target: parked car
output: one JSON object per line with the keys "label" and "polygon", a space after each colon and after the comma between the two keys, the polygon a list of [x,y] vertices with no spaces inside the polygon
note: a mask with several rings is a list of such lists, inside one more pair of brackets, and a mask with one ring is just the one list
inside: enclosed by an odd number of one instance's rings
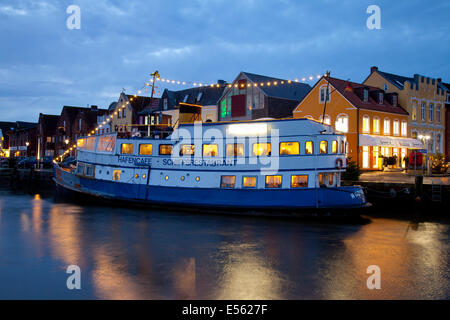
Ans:
{"label": "parked car", "polygon": [[27,157],[17,162],[17,167],[20,168],[30,168],[34,167],[35,163],[36,165],[37,163],[36,157]]}
{"label": "parked car", "polygon": [[41,164],[43,168],[48,169],[48,168],[52,168],[52,161],[53,161],[52,157],[48,156],[44,156],[43,158],[39,160],[39,164]]}
{"label": "parked car", "polygon": [[0,161],[0,168],[9,168],[9,159],[5,158],[1,158]]}

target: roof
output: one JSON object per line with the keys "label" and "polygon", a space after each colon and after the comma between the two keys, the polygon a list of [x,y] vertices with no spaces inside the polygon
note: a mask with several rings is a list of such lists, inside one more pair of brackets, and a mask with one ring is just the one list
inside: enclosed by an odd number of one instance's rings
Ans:
{"label": "roof", "polygon": [[[408,112],[400,106],[393,106],[386,98],[383,100],[383,104],[380,104],[372,98],[370,93],[377,91],[377,92],[384,91],[378,88],[362,84],[340,79],[324,76],[325,80],[329,80],[329,83],[354,106],[361,109],[392,113],[400,114],[404,115],[408,115]],[[366,88],[369,90],[368,101],[365,101],[359,96],[355,93],[355,89],[359,88]],[[346,89],[350,86],[352,90]]]}
{"label": "roof", "polygon": [[[164,91],[160,103],[159,108],[163,109],[164,98],[165,100],[167,97],[167,109],[172,109],[180,103],[183,102],[192,104],[196,104],[204,106],[217,105],[218,102],[225,88],[225,84],[220,85],[212,87],[213,86],[208,86],[191,88],[178,91],[173,91],[166,89]],[[185,99],[187,95],[187,99]]]}
{"label": "roof", "polygon": [[403,89],[404,87],[404,83],[407,82],[412,83],[416,83],[416,80],[413,78],[406,77],[384,72],[377,70],[377,72],[394,85],[400,89]]}
{"label": "roof", "polygon": [[16,122],[10,122],[0,121],[0,128],[4,135],[7,132],[14,130],[14,129],[16,126]]}
{"label": "roof", "polygon": [[[294,81],[288,85],[268,86],[259,86],[260,89],[269,97],[301,101],[307,94],[311,88],[311,86],[305,83],[297,82]],[[260,83],[288,81],[288,80],[271,77],[266,76],[247,72],[242,72],[248,79],[255,83]]]}
{"label": "roof", "polygon": [[41,114],[39,116],[39,123],[41,123],[46,133],[49,134],[54,133],[56,130],[57,124],[60,116],[58,115]]}

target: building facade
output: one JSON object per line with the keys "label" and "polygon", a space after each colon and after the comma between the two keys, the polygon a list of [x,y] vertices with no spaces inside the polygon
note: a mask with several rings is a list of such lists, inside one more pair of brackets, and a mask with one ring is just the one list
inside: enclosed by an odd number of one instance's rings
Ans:
{"label": "building facade", "polygon": [[419,149],[422,145],[419,141],[409,138],[408,123],[408,112],[398,104],[398,97],[396,93],[387,94],[382,90],[378,88],[325,76],[316,83],[307,95],[299,104],[293,113],[294,118],[307,118],[323,122],[334,127],[337,132],[343,133],[347,136],[346,155],[357,163],[362,170],[378,170],[383,168],[383,158],[395,159],[395,164],[390,165],[394,167],[405,167],[405,158],[408,153],[408,149]]}
{"label": "building facade", "polygon": [[37,123],[31,123],[27,122],[17,121],[14,129],[8,132],[9,138],[9,146],[10,156],[15,157],[33,157],[37,155],[37,146],[36,142],[37,132]]}
{"label": "building facade", "polygon": [[308,84],[259,75],[246,72],[241,72],[233,82],[227,86],[218,102],[218,121],[243,120],[250,120],[264,118],[285,118],[292,117],[292,111],[306,95],[311,88]]}
{"label": "building facade", "polygon": [[439,80],[416,74],[412,77],[406,77],[380,71],[376,66],[371,68],[370,74],[364,82],[364,84],[380,88],[389,93],[397,93],[399,98],[399,103],[408,111],[409,115],[408,119],[409,133],[411,137],[423,141],[426,152],[431,155],[444,152],[445,140],[445,111],[446,89]]}
{"label": "building facade", "polygon": [[8,132],[13,131],[17,123],[13,122],[8,122],[0,121],[0,157],[8,157],[10,156],[9,145],[9,137]]}
{"label": "building facade", "polygon": [[56,153],[56,135],[59,115],[52,115],[44,114],[40,113],[38,122],[37,131],[37,160],[41,159],[44,157],[55,157]]}
{"label": "building facade", "polygon": [[446,94],[445,115],[445,147],[444,149],[447,163],[448,162],[450,162],[450,83],[443,83],[447,90]]}

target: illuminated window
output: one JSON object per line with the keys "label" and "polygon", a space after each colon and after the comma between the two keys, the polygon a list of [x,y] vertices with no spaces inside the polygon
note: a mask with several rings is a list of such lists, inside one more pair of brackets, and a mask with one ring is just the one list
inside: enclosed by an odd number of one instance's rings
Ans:
{"label": "illuminated window", "polygon": [[369,147],[367,146],[363,146],[363,168],[369,168]]}
{"label": "illuminated window", "polygon": [[363,132],[366,133],[370,133],[370,117],[366,115],[364,117],[363,115],[362,128]]}
{"label": "illuminated window", "polygon": [[102,152],[111,152],[114,150],[115,144],[115,137],[113,136],[102,136],[98,138],[97,151]]}
{"label": "illuminated window", "polygon": [[390,120],[386,118],[385,120],[384,118],[384,135],[390,135]]}
{"label": "illuminated window", "polygon": [[234,188],[235,186],[235,176],[221,176],[221,188]]}
{"label": "illuminated window", "polygon": [[166,182],[169,178],[169,176],[166,175],[165,178]]}
{"label": "illuminated window", "polygon": [[161,144],[160,146],[159,144],[159,155],[171,155],[172,153],[173,146],[171,145],[165,145]]}
{"label": "illuminated window", "polygon": [[345,149],[344,146],[345,148],[344,141],[341,141],[340,146],[340,152],[342,155],[345,151]]}
{"label": "illuminated window", "polygon": [[203,156],[206,157],[217,157],[218,155],[218,145],[216,144],[203,144]]}
{"label": "illuminated window", "polygon": [[399,120],[394,120],[393,123],[393,134],[397,136],[400,134],[400,124]]}
{"label": "illuminated window", "polygon": [[257,179],[256,177],[243,177],[243,187],[250,188],[254,188],[256,187],[256,183]]}
{"label": "illuminated window", "polygon": [[255,143],[257,144],[253,144],[253,155],[256,156],[263,156],[270,155],[271,153],[271,144],[269,143]]}
{"label": "illuminated window", "polygon": [[191,145],[181,145],[180,152],[180,156],[183,155],[194,155],[195,145],[189,144]]}
{"label": "illuminated window", "polygon": [[[331,125],[331,119],[329,115],[325,115],[325,117],[323,121],[324,124]],[[319,118],[319,121],[322,122],[323,116],[322,114]]]}
{"label": "illuminated window", "polygon": [[321,141],[320,144],[320,153],[322,154],[326,154],[328,152],[327,149],[328,144],[327,141]]}
{"label": "illuminated window", "polygon": [[121,144],[121,154],[133,154],[133,144]]}
{"label": "illuminated window", "polygon": [[113,173],[113,180],[115,181],[119,181],[120,179],[121,174],[121,170],[114,170]]}
{"label": "illuminated window", "polygon": [[185,180],[185,176],[181,176],[180,180],[183,181]]}
{"label": "illuminated window", "polygon": [[136,174],[135,177],[137,180],[139,178],[139,174]]}
{"label": "illuminated window", "polygon": [[320,185],[321,187],[324,183],[324,174],[320,173],[318,176],[319,187]]}
{"label": "illuminated window", "polygon": [[242,144],[227,144],[226,147],[226,155],[229,156],[235,156],[233,157],[240,156],[244,156],[244,145]]}
{"label": "illuminated window", "polygon": [[280,155],[298,155],[299,153],[299,143],[297,142],[281,142],[280,145]]}
{"label": "illuminated window", "polygon": [[373,158],[372,160],[373,168],[377,168],[378,167],[379,155],[379,147],[373,147]]}
{"label": "illuminated window", "polygon": [[306,141],[305,146],[305,154],[313,154],[313,142],[311,141]]}
{"label": "illuminated window", "polygon": [[198,175],[195,180],[198,182],[200,181],[200,177]]}
{"label": "illuminated window", "polygon": [[292,175],[291,178],[291,187],[294,188],[304,188],[308,187],[308,175]]}
{"label": "illuminated window", "polygon": [[280,175],[274,175],[272,176],[266,176],[266,180],[265,187],[268,188],[281,188],[282,184],[282,176]]}
{"label": "illuminated window", "polygon": [[335,139],[335,141],[332,141],[332,153],[336,154],[338,151],[338,143]]}
{"label": "illuminated window", "polygon": [[139,147],[139,154],[142,155],[152,155],[152,144],[140,144]]}
{"label": "illuminated window", "polygon": [[337,131],[347,133],[348,131],[348,116],[346,115],[339,115],[335,123],[335,127]]}
{"label": "illuminated window", "polygon": [[373,120],[373,133],[375,133],[379,134],[380,132],[380,119],[378,117],[374,117]]}
{"label": "illuminated window", "polygon": [[405,120],[403,120],[401,126],[401,135],[405,137],[407,136],[407,121]]}

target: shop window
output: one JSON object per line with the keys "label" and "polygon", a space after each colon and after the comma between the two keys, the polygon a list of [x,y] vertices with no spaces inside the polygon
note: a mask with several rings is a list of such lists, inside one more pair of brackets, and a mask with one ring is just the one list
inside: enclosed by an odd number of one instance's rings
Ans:
{"label": "shop window", "polygon": [[114,170],[113,173],[113,180],[115,181],[119,181],[120,179],[121,174],[121,170]]}
{"label": "shop window", "polygon": [[257,181],[257,177],[243,177],[243,187],[246,188],[255,188],[256,186]]}
{"label": "shop window", "polygon": [[152,155],[152,144],[140,144],[139,147],[139,154],[142,155]]}
{"label": "shop window", "polygon": [[320,154],[325,154],[329,151],[327,151],[328,143],[327,141],[321,141],[320,144]]}
{"label": "shop window", "polygon": [[235,176],[221,176],[221,188],[234,188],[235,186]]}
{"label": "shop window", "polygon": [[291,178],[291,187],[294,188],[304,188],[308,187],[308,175],[292,175]]}
{"label": "shop window", "polygon": [[121,154],[133,154],[133,144],[121,144]]}
{"label": "shop window", "polygon": [[217,157],[218,155],[218,145],[216,144],[203,144],[203,156],[206,157]]}
{"label": "shop window", "polygon": [[230,157],[244,156],[244,144],[227,144],[226,147],[226,155]]}
{"label": "shop window", "polygon": [[333,142],[332,140],[332,153],[335,154],[338,152],[338,143],[335,139]]}
{"label": "shop window", "polygon": [[195,145],[189,144],[190,145],[184,144],[186,145],[181,145],[180,150],[180,156],[187,155],[194,155],[195,147]]}
{"label": "shop window", "polygon": [[280,175],[274,175],[270,176],[266,176],[265,187],[268,188],[281,188],[282,186],[282,176]]}
{"label": "shop window", "polygon": [[305,146],[305,154],[313,154],[313,142],[311,141],[306,141]]}
{"label": "shop window", "polygon": [[367,146],[363,146],[363,168],[369,168],[369,147]]}
{"label": "shop window", "polygon": [[159,145],[159,155],[171,155],[172,153],[173,146],[172,145],[168,145],[163,144]]}
{"label": "shop window", "polygon": [[378,168],[379,154],[379,147],[373,147],[373,168]]}
{"label": "shop window", "polygon": [[257,143],[253,144],[253,155],[256,156],[267,156],[271,155],[271,144],[269,143]]}
{"label": "shop window", "polygon": [[297,142],[281,142],[280,145],[280,155],[298,155],[299,153],[299,143]]}

